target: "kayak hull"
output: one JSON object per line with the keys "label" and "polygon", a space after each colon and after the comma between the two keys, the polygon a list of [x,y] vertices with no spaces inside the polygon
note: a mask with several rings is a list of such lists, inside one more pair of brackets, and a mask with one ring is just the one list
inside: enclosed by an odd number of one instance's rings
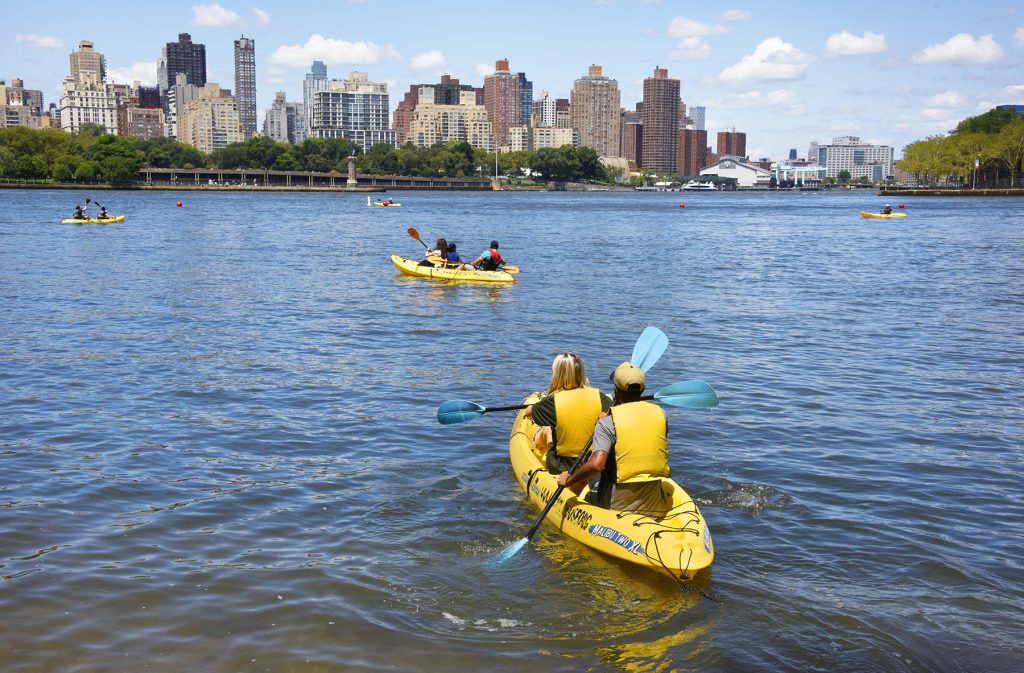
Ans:
{"label": "kayak hull", "polygon": [[61,220],[63,224],[104,224],[120,222],[124,221],[125,217],[124,215],[101,219],[97,218],[89,218],[83,219],[69,218]]}
{"label": "kayak hull", "polygon": [[391,261],[398,270],[407,275],[445,280],[465,281],[483,283],[512,283],[516,280],[511,274],[500,271],[487,271],[472,269],[461,270],[457,269],[430,266],[421,266],[418,260],[407,259],[396,255],[391,255]]}
{"label": "kayak hull", "polygon": [[[545,519],[567,535],[588,547],[626,562],[655,570],[679,580],[688,580],[713,563],[714,548],[709,529],[697,505],[682,487],[669,478],[661,479],[663,489],[672,505],[667,516],[659,519],[639,513],[615,511],[587,503],[584,499],[590,488],[586,486],[579,497],[565,488]],[[533,504],[540,508],[545,506],[557,488],[556,477],[548,472],[533,445],[533,439],[537,426],[520,410],[512,427],[509,444],[510,457],[515,478]],[[541,398],[536,393],[523,401],[529,405]]]}
{"label": "kayak hull", "polygon": [[397,203],[392,203],[388,204],[384,203],[374,203],[373,205],[377,207],[390,207],[392,208],[401,207],[401,204]]}
{"label": "kayak hull", "polygon": [[892,213],[890,214],[874,213],[864,211],[860,211],[862,218],[882,219],[888,219],[907,218],[907,213]]}

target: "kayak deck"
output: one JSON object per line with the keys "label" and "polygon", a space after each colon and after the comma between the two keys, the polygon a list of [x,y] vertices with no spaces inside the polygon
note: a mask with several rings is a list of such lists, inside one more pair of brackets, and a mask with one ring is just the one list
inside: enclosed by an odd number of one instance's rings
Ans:
{"label": "kayak deck", "polygon": [[[565,488],[546,517],[547,521],[572,538],[591,548],[622,560],[667,574],[677,580],[690,580],[699,571],[710,566],[715,555],[709,529],[697,505],[684,489],[669,478],[660,480],[671,507],[666,516],[658,518],[639,512],[626,512],[607,509],[588,503],[584,499],[590,488],[586,486],[579,497]],[[512,427],[509,444],[510,456],[516,480],[526,492],[529,500],[540,508],[545,506],[557,488],[556,477],[547,471],[540,455],[534,450],[533,439],[537,426],[520,411]],[[541,398],[536,393],[523,401],[529,405]]]}
{"label": "kayak deck", "polygon": [[69,218],[61,220],[63,224],[105,224],[118,222],[122,222],[126,217],[122,215],[113,217],[100,219],[98,218],[87,218],[83,219]]}
{"label": "kayak deck", "polygon": [[398,270],[406,275],[446,280],[454,280],[485,283],[514,283],[516,279],[511,274],[501,271],[486,271],[469,268],[464,270],[428,265],[420,265],[419,261],[409,259],[396,255],[391,255],[391,261]]}
{"label": "kayak deck", "polygon": [[880,219],[897,218],[906,218],[908,214],[904,213],[893,213],[889,214],[877,213],[873,213],[864,211],[860,211],[861,216],[865,218],[876,218]]}

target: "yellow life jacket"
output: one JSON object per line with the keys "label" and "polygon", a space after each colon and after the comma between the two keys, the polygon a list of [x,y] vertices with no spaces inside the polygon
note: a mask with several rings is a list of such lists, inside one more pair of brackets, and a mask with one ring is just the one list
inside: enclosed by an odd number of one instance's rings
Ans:
{"label": "yellow life jacket", "polygon": [[592,435],[597,421],[602,411],[601,392],[595,388],[588,387],[571,390],[557,391],[554,395],[556,421],[555,434],[557,455],[572,458],[577,457]]}
{"label": "yellow life jacket", "polygon": [[617,474],[617,483],[645,481],[661,477],[669,477],[667,437],[667,423],[663,410],[657,405],[643,400],[610,407],[616,435],[615,454]]}

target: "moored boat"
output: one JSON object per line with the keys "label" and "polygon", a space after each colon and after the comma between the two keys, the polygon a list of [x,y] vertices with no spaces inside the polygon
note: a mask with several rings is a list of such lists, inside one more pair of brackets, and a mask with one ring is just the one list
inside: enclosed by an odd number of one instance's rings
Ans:
{"label": "moored boat", "polygon": [[125,217],[124,215],[106,218],[84,218],[80,219],[76,218],[67,218],[62,220],[62,224],[104,224],[120,222],[124,221]]}
{"label": "moored boat", "polygon": [[504,271],[487,271],[470,268],[464,269],[448,268],[441,265],[427,264],[420,264],[419,260],[408,259],[397,255],[391,255],[391,261],[398,270],[407,275],[446,280],[453,280],[483,283],[514,283],[516,280],[514,276]]}
{"label": "moored boat", "polygon": [[[709,529],[697,505],[682,487],[669,478],[663,478],[662,487],[671,506],[667,514],[660,518],[640,512],[626,512],[607,509],[587,503],[584,499],[590,487],[585,487],[579,498],[568,489],[563,489],[557,501],[547,514],[547,521],[572,538],[591,548],[624,561],[667,574],[678,580],[689,580],[699,571],[710,566],[715,554]],[[509,444],[510,458],[516,479],[532,503],[543,508],[557,489],[556,476],[547,471],[541,457],[534,449],[533,438],[537,427],[521,410],[512,426]],[[525,405],[541,399],[537,393],[524,400]]]}
{"label": "moored boat", "polygon": [[873,213],[864,211],[860,211],[861,216],[864,218],[893,219],[898,218],[906,218],[908,214],[904,213],[892,213],[888,214],[878,213]]}
{"label": "moored boat", "polygon": [[711,182],[701,182],[694,180],[690,180],[680,189],[688,191],[718,191],[714,184]]}

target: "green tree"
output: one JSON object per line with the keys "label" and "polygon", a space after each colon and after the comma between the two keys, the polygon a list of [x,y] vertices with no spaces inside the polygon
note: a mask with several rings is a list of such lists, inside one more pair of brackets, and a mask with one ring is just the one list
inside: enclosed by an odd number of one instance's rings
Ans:
{"label": "green tree", "polygon": [[287,150],[280,153],[275,160],[272,169],[280,171],[298,171],[302,170],[302,165],[296,157],[294,151]]}
{"label": "green tree", "polygon": [[101,170],[100,166],[97,162],[90,160],[86,160],[81,163],[76,170],[75,175],[76,180],[88,182],[98,180],[101,174]]}
{"label": "green tree", "polygon": [[844,184],[848,183],[852,176],[851,175],[850,171],[844,169],[839,171],[837,175],[838,179],[840,183]]}
{"label": "green tree", "polygon": [[386,143],[380,143],[370,148],[368,152],[359,157],[358,164],[358,170],[364,173],[384,175],[391,175],[397,173],[399,165],[398,157],[394,147]]}
{"label": "green tree", "polygon": [[1002,161],[1010,172],[1010,187],[1014,186],[1016,173],[1024,157],[1024,119],[1018,118],[1001,128],[992,146],[992,155]]}
{"label": "green tree", "polygon": [[75,155],[63,155],[55,160],[52,165],[51,172],[54,179],[59,182],[70,182],[74,180],[78,169],[83,161],[82,157]]}
{"label": "green tree", "polygon": [[139,171],[145,164],[143,153],[138,149],[135,139],[121,136],[105,135],[98,139],[86,152],[86,159],[98,163],[100,170],[100,175],[104,181],[114,184],[121,184],[130,182],[136,179]]}
{"label": "green tree", "polygon": [[953,133],[955,134],[974,133],[994,134],[999,132],[1002,128],[1016,119],[1017,115],[1015,110],[995,108],[983,114],[967,118],[960,122]]}
{"label": "green tree", "polygon": [[11,177],[19,179],[42,179],[49,177],[49,172],[46,166],[41,160],[36,157],[27,155],[20,155],[15,157],[14,161],[7,169],[7,174]]}

